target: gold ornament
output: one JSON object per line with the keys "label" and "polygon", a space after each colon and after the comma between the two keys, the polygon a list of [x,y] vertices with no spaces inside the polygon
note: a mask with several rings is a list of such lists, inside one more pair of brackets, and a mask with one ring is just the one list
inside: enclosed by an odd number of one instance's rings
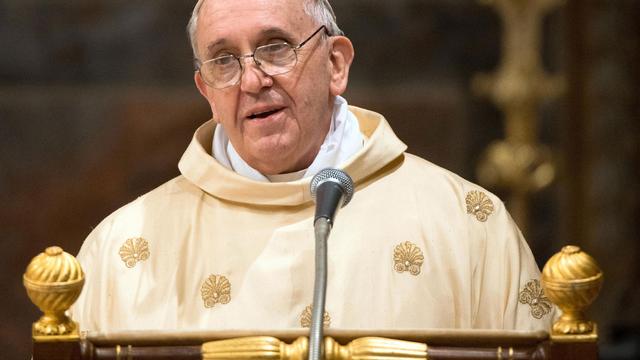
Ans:
{"label": "gold ornament", "polygon": [[564,246],[561,251],[549,259],[542,272],[542,283],[546,294],[562,311],[562,315],[553,325],[552,334],[557,336],[592,335],[584,339],[597,339],[597,331],[594,323],[586,319],[584,312],[597,296],[602,286],[603,274],[594,259],[576,246]]}
{"label": "gold ornament", "polygon": [[345,345],[341,345],[331,337],[325,337],[324,344],[325,359],[332,360],[343,360],[362,359],[395,360],[428,359],[427,353],[428,348],[426,344],[422,343],[376,337],[365,337],[356,339]]}
{"label": "gold ornament", "polygon": [[473,190],[468,193],[465,200],[466,204],[467,213],[474,215],[478,221],[485,222],[490,214],[494,211],[494,206],[492,202],[486,194],[482,192]]}
{"label": "gold ornament", "polygon": [[[301,320],[301,326],[305,328],[309,328],[311,326],[312,318],[312,306],[307,306],[302,313],[300,318]],[[323,315],[323,327],[326,328],[330,327],[331,321],[330,315],[326,310]]]}
{"label": "gold ornament", "polygon": [[145,261],[150,257],[149,244],[145,239],[140,237],[136,238],[131,238],[126,240],[124,244],[120,247],[119,252],[120,257],[127,267],[132,268],[140,261]]}
{"label": "gold ornament", "polygon": [[[206,360],[222,359],[229,360],[246,360],[257,359],[302,360],[307,358],[309,349],[309,342],[307,338],[301,336],[290,345],[274,337],[262,336],[240,338],[208,342],[202,345],[202,358]],[[325,337],[324,342],[324,354],[323,359],[330,360],[370,359],[398,360],[427,359],[428,346],[422,343],[374,337],[357,338],[345,346],[341,345],[331,337]]]}
{"label": "gold ornament", "polygon": [[396,246],[394,250],[394,268],[398,273],[402,273],[406,271],[415,276],[421,272],[421,267],[424,261],[424,257],[420,248],[414,244],[408,241],[407,241]]}
{"label": "gold ornament", "polygon": [[71,255],[63,251],[60,247],[55,246],[48,248],[32,260],[28,266],[23,276],[23,283],[30,299],[44,314],[33,326],[33,336],[78,336],[77,324],[64,314],[80,295],[84,282],[84,273],[78,261]]}
{"label": "gold ornament", "polygon": [[496,141],[488,146],[478,166],[477,171],[478,178],[481,184],[490,188],[509,189],[516,190],[526,194],[538,192],[551,184],[555,177],[555,166],[552,153],[548,146],[540,144],[515,144],[505,141]]}
{"label": "gold ornament", "polygon": [[478,168],[477,174],[480,184],[489,187],[500,186],[507,190],[507,202],[511,214],[524,234],[528,233],[529,205],[531,195],[549,185],[555,176],[556,168],[550,149],[539,142],[539,106],[544,102],[558,97],[565,91],[566,83],[562,75],[547,75],[542,62],[541,49],[544,18],[550,10],[566,1],[563,0],[540,0],[536,1],[512,0],[480,0],[481,3],[489,4],[495,8],[501,19],[503,27],[502,46],[503,53],[500,67],[492,74],[477,74],[472,81],[472,88],[476,94],[489,97],[504,115],[504,139],[489,146],[483,155]]}
{"label": "gold ornament", "polygon": [[276,338],[267,336],[255,336],[251,337],[247,337],[223,340],[208,342],[203,344],[201,350],[203,360],[249,360],[258,359],[301,360],[306,359],[308,352],[308,339],[305,337],[300,337],[293,343],[289,345]]}
{"label": "gold ornament", "polygon": [[231,285],[229,281],[225,276],[219,275],[210,275],[201,287],[201,294],[205,308],[211,308],[218,304],[228,304],[231,299]]}
{"label": "gold ornament", "polygon": [[535,279],[528,282],[520,293],[519,298],[519,302],[523,304],[529,304],[531,308],[531,314],[535,319],[540,319],[552,310],[552,305],[548,298],[544,295],[544,291],[540,285],[539,280]]}

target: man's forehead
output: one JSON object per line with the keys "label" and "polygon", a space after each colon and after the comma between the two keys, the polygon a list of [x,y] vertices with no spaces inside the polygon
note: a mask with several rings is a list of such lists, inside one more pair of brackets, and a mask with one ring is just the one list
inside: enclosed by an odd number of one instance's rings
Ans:
{"label": "man's forehead", "polygon": [[276,37],[295,42],[299,36],[315,26],[313,18],[304,11],[304,0],[207,0],[200,10],[197,31],[197,40],[205,58],[209,58],[220,49],[228,47],[236,48],[248,45],[254,47],[261,41],[268,37]]}
{"label": "man's forehead", "polygon": [[239,17],[250,22],[257,21],[263,17],[267,17],[273,20],[286,19],[293,23],[309,21],[310,17],[304,12],[305,0],[206,0],[203,4],[199,11],[199,19],[210,19],[213,21],[222,21]]}
{"label": "man's forehead", "polygon": [[211,37],[227,38],[229,34],[263,35],[278,29],[284,32],[296,33],[314,26],[313,20],[304,10],[304,0],[207,0],[200,9],[198,25],[198,30],[202,30],[212,41]]}

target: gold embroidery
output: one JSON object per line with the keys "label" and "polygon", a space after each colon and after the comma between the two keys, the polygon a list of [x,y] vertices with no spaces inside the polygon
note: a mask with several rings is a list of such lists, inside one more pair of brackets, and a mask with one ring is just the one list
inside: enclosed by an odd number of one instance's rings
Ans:
{"label": "gold embroidery", "polygon": [[226,304],[230,302],[231,298],[231,285],[229,281],[225,276],[219,275],[210,275],[203,284],[201,288],[201,294],[205,308],[211,308],[218,304]]}
{"label": "gold embroidery", "polygon": [[466,203],[467,213],[475,215],[478,221],[485,222],[490,214],[494,211],[494,206],[492,202],[485,193],[478,191],[473,190],[469,192],[466,197],[465,201]]}
{"label": "gold embroidery", "polygon": [[535,279],[528,282],[520,293],[519,296],[519,302],[522,304],[529,304],[531,308],[531,314],[535,319],[540,319],[551,311],[552,305],[549,299],[544,294],[544,290],[541,286],[539,280]]}
{"label": "gold embroidery", "polygon": [[120,257],[127,267],[132,268],[140,261],[145,261],[150,257],[149,244],[145,239],[140,237],[136,238],[131,238],[126,240],[124,244],[120,247],[119,252]]}
{"label": "gold embroidery", "polygon": [[399,274],[406,271],[415,276],[421,272],[421,267],[424,261],[424,257],[422,252],[418,246],[408,241],[396,246],[394,252],[394,268]]}
{"label": "gold embroidery", "polygon": [[[304,310],[301,315],[301,322],[300,322],[302,327],[308,328],[311,326],[312,316],[312,306],[307,306]],[[323,327],[327,328],[330,327],[331,319],[329,313],[325,310],[323,317]]]}

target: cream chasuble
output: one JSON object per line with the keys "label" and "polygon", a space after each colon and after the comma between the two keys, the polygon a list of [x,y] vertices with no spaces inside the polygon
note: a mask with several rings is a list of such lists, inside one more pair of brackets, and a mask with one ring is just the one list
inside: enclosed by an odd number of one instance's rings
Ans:
{"label": "cream chasuble", "polygon": [[[86,274],[85,288],[71,311],[83,330],[107,332],[121,330],[199,330],[300,328],[308,325],[313,293],[314,265],[313,204],[309,192],[309,178],[291,182],[271,183],[246,179],[218,163],[207,150],[212,142],[214,124],[210,121],[199,128],[178,166],[183,174],[109,215],[87,238],[78,256]],[[431,163],[407,153],[382,116],[366,110],[350,107],[366,140],[364,146],[343,166],[357,184],[353,201],[339,213],[329,241],[329,270],[325,325],[334,328],[357,329],[403,329],[464,328],[549,330],[554,310],[541,289],[538,270],[528,246],[499,199],[487,191]]]}

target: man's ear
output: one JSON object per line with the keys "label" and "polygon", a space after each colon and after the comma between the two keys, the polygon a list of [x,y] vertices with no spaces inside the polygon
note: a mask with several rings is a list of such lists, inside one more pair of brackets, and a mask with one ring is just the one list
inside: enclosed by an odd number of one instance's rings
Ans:
{"label": "man's ear", "polygon": [[215,106],[211,98],[211,93],[212,89],[205,84],[199,72],[197,70],[194,75],[194,81],[201,95],[207,100],[210,105],[212,112],[214,120],[216,116],[215,115],[216,113]]}
{"label": "man's ear", "polygon": [[336,96],[341,95],[347,89],[349,70],[354,57],[354,49],[352,43],[347,37],[341,36],[335,36],[330,38],[331,40],[330,58],[331,74],[330,87],[331,95]]}
{"label": "man's ear", "polygon": [[194,80],[195,84],[202,96],[208,99],[208,92],[209,90],[207,86],[204,82],[199,72],[195,70],[194,76]]}

